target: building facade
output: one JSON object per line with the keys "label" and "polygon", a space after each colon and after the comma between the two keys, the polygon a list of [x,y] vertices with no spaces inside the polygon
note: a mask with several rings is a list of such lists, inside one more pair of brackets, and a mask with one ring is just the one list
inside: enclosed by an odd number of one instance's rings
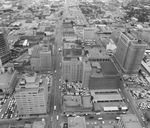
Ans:
{"label": "building facade", "polygon": [[119,30],[114,30],[111,34],[111,38],[116,45],[117,45],[119,37],[121,33]]}
{"label": "building facade", "polygon": [[43,43],[41,47],[40,45],[34,47],[34,50],[33,48],[31,55],[32,53],[30,61],[31,67],[32,70],[37,71],[47,71],[51,70],[52,66],[52,56],[49,44],[47,43]]}
{"label": "building facade", "polygon": [[5,36],[5,33],[1,32],[0,33],[0,58],[2,62],[2,64],[4,64],[8,62],[11,58],[11,54],[9,48],[7,40]]}
{"label": "building facade", "polygon": [[83,64],[82,59],[81,61],[78,57],[72,58],[71,57],[69,58],[64,57],[62,61],[62,76],[63,80],[74,81],[82,81],[82,76]]}
{"label": "building facade", "polygon": [[[4,73],[0,73],[0,90],[4,93],[12,94],[14,91],[16,85],[18,81],[17,72],[16,70],[7,68],[10,70],[6,71],[2,72]],[[1,67],[0,69],[1,71]]]}
{"label": "building facade", "polygon": [[117,63],[121,69],[123,73],[128,74],[136,74],[138,71],[140,67],[141,63],[145,50],[147,46],[147,44],[146,43],[142,41],[137,39],[129,33],[125,32],[121,34],[118,40],[116,52],[115,51],[114,57]]}
{"label": "building facade", "polygon": [[83,62],[83,72],[82,85],[84,88],[88,88],[91,74],[92,68],[89,62]]}

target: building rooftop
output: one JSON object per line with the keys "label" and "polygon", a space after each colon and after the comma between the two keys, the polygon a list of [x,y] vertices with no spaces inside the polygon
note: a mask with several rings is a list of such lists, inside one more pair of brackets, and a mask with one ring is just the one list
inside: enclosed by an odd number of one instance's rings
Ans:
{"label": "building rooftop", "polygon": [[66,106],[70,107],[77,106],[81,106],[82,105],[81,96],[76,96],[70,95],[72,96],[69,95],[65,95],[63,98],[63,104]]}
{"label": "building rooftop", "polygon": [[112,62],[110,61],[106,61],[104,62],[100,62],[101,70],[102,68],[103,75],[108,76],[114,76],[118,75],[118,72],[116,68]]}
{"label": "building rooftop", "polygon": [[19,80],[19,81],[15,89],[17,93],[18,91],[22,92],[20,91],[26,91],[24,90],[28,91],[32,90],[30,89],[38,91],[39,93],[43,92],[46,88],[45,84],[46,85],[47,85],[46,82],[42,82],[40,85],[40,80],[42,79],[44,81],[46,81],[46,79],[43,79],[38,75],[37,77],[36,72],[34,75],[30,76],[29,76],[28,72],[27,74],[23,74],[22,78],[20,79]]}
{"label": "building rooftop", "polygon": [[72,49],[64,49],[63,52],[63,56],[73,57],[74,56],[81,56],[82,54],[82,49],[80,48],[81,49],[75,48],[77,49],[74,48],[70,48]]}
{"label": "building rooftop", "polygon": [[137,117],[133,114],[124,114],[126,115],[122,115],[121,118],[125,128],[142,128],[142,127]]}
{"label": "building rooftop", "polygon": [[83,62],[86,68],[86,69],[90,69],[91,70],[92,69],[91,64],[89,61],[85,62],[86,61]]}
{"label": "building rooftop", "polygon": [[104,59],[110,59],[110,57],[107,53],[107,52],[98,48],[91,48],[93,49],[88,49],[88,58],[90,59],[94,59],[98,58],[101,59],[99,58]]}
{"label": "building rooftop", "polygon": [[[92,95],[94,99],[92,100],[99,101],[116,101],[114,100],[118,101],[121,101],[122,99],[121,95],[119,94],[117,89],[113,89],[105,90],[107,89],[103,90],[91,90],[91,95]],[[112,93],[113,92],[115,93]]]}
{"label": "building rooftop", "polygon": [[25,60],[29,60],[30,56],[29,56],[28,52],[25,53],[21,55],[21,56],[16,59],[15,60],[19,62],[21,62]]}
{"label": "building rooftop", "polygon": [[128,39],[132,41],[132,43],[137,44],[143,44],[141,45],[145,44],[145,45],[147,44],[143,41],[141,40],[143,39],[139,39],[140,34],[139,36],[138,33],[132,32],[130,29],[129,32],[125,32],[127,31],[123,32],[123,33]]}
{"label": "building rooftop", "polygon": [[92,68],[91,77],[97,78],[104,77],[104,76],[101,70],[97,68]]}
{"label": "building rooftop", "polygon": [[89,88],[90,90],[105,89],[115,89],[119,88],[119,84],[118,77],[113,79],[114,78],[111,78],[109,79],[110,78],[106,79],[108,78],[102,77],[103,78],[97,77],[99,78],[93,77],[91,77],[89,81]]}
{"label": "building rooftop", "polygon": [[36,58],[34,57],[39,57],[40,56],[39,51],[43,48],[41,46],[37,45],[33,47],[32,53],[31,57]]}
{"label": "building rooftop", "polygon": [[103,125],[102,128],[114,128],[114,126],[112,125]]}
{"label": "building rooftop", "polygon": [[101,69],[101,67],[99,63],[97,62],[91,62],[91,67]]}
{"label": "building rooftop", "polygon": [[85,108],[92,108],[91,97],[92,96],[82,96],[83,106]]}
{"label": "building rooftop", "polygon": [[68,120],[68,128],[86,128],[86,124],[85,117],[69,117]]}
{"label": "building rooftop", "polygon": [[99,29],[101,31],[105,33],[110,33],[111,35],[112,31],[109,27],[104,26],[100,26]]}
{"label": "building rooftop", "polygon": [[35,123],[34,121],[32,128],[45,128],[45,123],[41,121],[36,121]]}

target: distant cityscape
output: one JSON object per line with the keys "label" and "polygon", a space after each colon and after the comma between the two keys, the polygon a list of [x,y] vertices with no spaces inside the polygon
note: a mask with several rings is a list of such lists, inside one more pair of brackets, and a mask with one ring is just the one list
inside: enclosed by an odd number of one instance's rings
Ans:
{"label": "distant cityscape", "polygon": [[0,128],[150,128],[150,38],[150,0],[25,0],[0,0]]}

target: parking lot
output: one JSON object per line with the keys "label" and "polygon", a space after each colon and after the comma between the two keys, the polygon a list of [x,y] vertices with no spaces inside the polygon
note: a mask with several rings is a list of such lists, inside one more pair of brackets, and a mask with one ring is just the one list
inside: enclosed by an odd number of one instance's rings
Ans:
{"label": "parking lot", "polygon": [[16,100],[12,97],[6,97],[0,101],[1,102],[0,117],[2,119],[16,118],[17,117],[16,108],[17,110]]}
{"label": "parking lot", "polygon": [[78,82],[67,82],[67,83],[63,81],[60,79],[59,81],[63,84],[60,86],[59,87],[61,91],[62,96],[63,95],[67,94],[68,95],[90,95],[90,92],[88,88],[82,88],[82,83]]}

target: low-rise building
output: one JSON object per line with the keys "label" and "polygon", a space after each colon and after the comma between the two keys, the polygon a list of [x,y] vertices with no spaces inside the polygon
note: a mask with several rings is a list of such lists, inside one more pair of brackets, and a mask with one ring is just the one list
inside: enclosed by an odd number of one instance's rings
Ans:
{"label": "low-rise building", "polygon": [[89,88],[90,90],[105,89],[117,89],[119,87],[120,81],[120,77],[116,68],[112,62],[110,61],[106,61],[102,62],[97,63],[99,62],[97,62],[91,63],[92,69],[92,71],[89,83]]}
{"label": "low-rise building", "polygon": [[86,122],[85,117],[69,117],[68,120],[68,128],[86,128]]}
{"label": "low-rise building", "polygon": [[81,115],[92,111],[92,108],[93,106],[91,102],[91,96],[87,96],[71,95],[65,95],[62,97],[63,111],[65,114],[73,114],[75,112],[82,114]]}
{"label": "low-rise building", "polygon": [[133,114],[124,114],[126,115],[122,115],[118,123],[119,128],[142,128],[142,127],[137,117]]}
{"label": "low-rise building", "polygon": [[87,52],[87,57],[90,62],[93,61],[99,61],[97,62],[104,61],[110,61],[110,57],[106,51],[102,49],[98,48],[94,48],[86,49],[85,47],[85,49]]}

